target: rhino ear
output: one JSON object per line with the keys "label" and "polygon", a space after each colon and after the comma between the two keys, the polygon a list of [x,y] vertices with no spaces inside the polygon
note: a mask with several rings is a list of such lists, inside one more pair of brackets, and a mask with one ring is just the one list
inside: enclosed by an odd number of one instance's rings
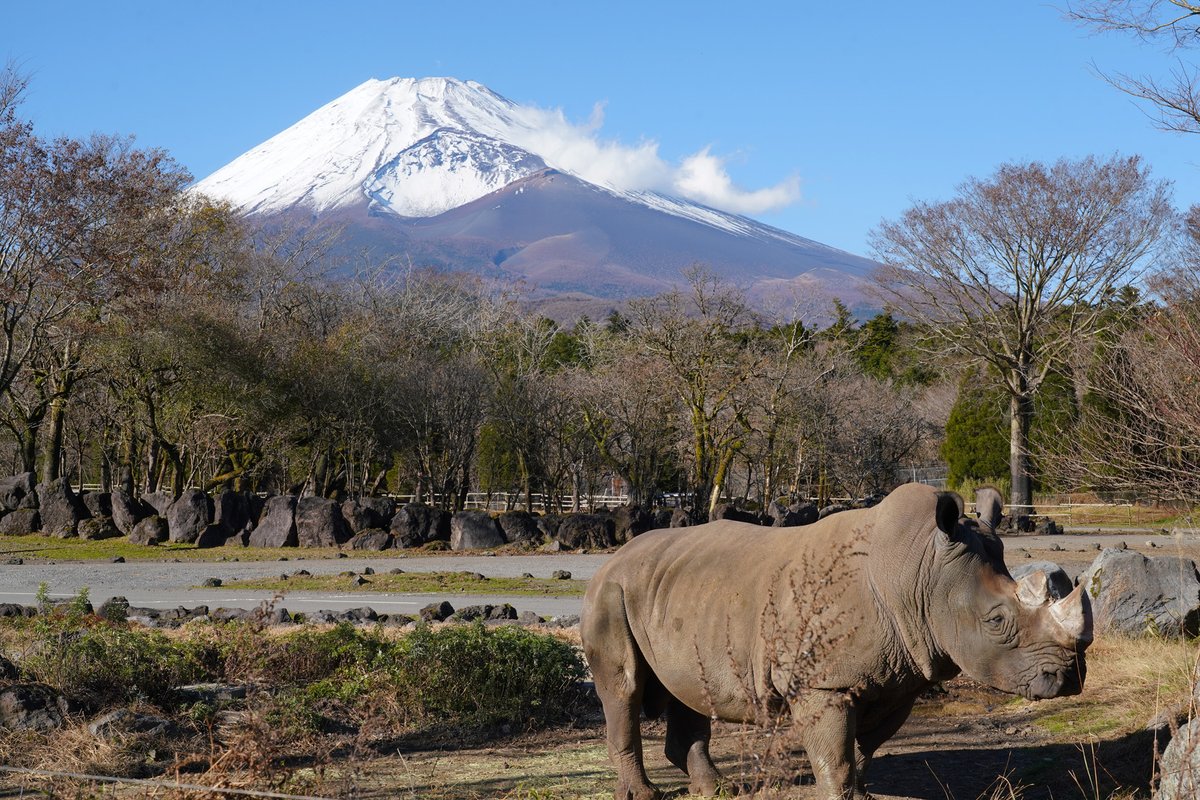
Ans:
{"label": "rhino ear", "polygon": [[963,503],[961,496],[953,492],[939,492],[937,496],[936,517],[936,525],[939,530],[952,540],[956,537],[956,532],[959,520],[962,515]]}
{"label": "rhino ear", "polygon": [[975,506],[977,515],[982,523],[994,531],[1001,519],[1004,503],[1000,494],[994,487],[977,487],[975,495]]}

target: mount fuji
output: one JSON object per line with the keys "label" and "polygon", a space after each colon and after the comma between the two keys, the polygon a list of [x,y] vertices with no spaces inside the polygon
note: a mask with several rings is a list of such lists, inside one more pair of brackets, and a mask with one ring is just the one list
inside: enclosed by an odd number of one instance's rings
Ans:
{"label": "mount fuji", "polygon": [[193,191],[226,201],[252,220],[268,225],[340,226],[343,245],[415,266],[472,272],[487,279],[524,284],[531,298],[555,307],[558,316],[595,311],[622,299],[658,293],[683,283],[682,270],[697,262],[744,290],[758,304],[824,304],[836,296],[852,308],[869,308],[863,289],[875,262],[741,216],[656,191],[630,190],[589,181],[556,162],[543,128],[547,112],[517,105],[477,83],[448,78],[404,79],[368,80],[195,184]]}

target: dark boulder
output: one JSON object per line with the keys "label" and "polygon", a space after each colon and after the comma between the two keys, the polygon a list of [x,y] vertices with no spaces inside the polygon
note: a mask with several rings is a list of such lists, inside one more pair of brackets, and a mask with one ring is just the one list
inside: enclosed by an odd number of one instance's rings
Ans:
{"label": "dark boulder", "polygon": [[421,620],[428,623],[445,621],[455,613],[453,606],[449,602],[444,601],[428,605],[422,608],[418,613]]}
{"label": "dark boulder", "polygon": [[561,524],[563,517],[555,514],[546,514],[536,518],[536,524],[539,530],[541,538],[546,541],[555,541],[558,529]]}
{"label": "dark boulder", "polygon": [[815,504],[811,503],[796,503],[788,506],[788,512],[795,521],[796,526],[808,525],[816,522],[819,517],[819,511]]}
{"label": "dark boulder", "polygon": [[0,483],[0,508],[8,510],[16,510],[23,507],[23,503],[27,497],[32,497],[36,501],[34,473],[27,472],[5,478]]}
{"label": "dark boulder", "polygon": [[654,527],[654,519],[649,512],[637,505],[618,506],[612,513],[614,524],[614,533],[618,543],[624,543]]}
{"label": "dark boulder", "polygon": [[1163,753],[1159,766],[1159,786],[1153,800],[1194,800],[1200,796],[1200,717],[1196,717],[1180,727]]}
{"label": "dark boulder", "polygon": [[128,494],[120,489],[116,489],[110,494],[111,515],[114,523],[123,534],[127,535],[131,534],[135,525],[140,521],[155,514],[155,510],[148,504]]}
{"label": "dark boulder", "polygon": [[675,509],[667,508],[658,508],[653,511],[653,529],[659,529],[670,528],[674,515]]}
{"label": "dark boulder", "polygon": [[236,539],[238,544],[245,544],[262,509],[263,500],[253,493],[222,490],[214,500],[213,524],[221,526],[226,532],[225,539]]}
{"label": "dark boulder", "polygon": [[818,519],[823,519],[834,514],[849,510],[851,510],[852,506],[845,504],[831,504],[820,509],[818,513]]}
{"label": "dark boulder", "polygon": [[175,499],[171,493],[166,491],[157,491],[148,493],[142,495],[141,500],[152,508],[156,514],[165,518],[170,507]]}
{"label": "dark boulder", "polygon": [[380,551],[391,548],[394,543],[393,537],[388,531],[380,529],[366,529],[353,536],[348,542],[349,548],[353,550]]}
{"label": "dark boulder", "polygon": [[5,514],[0,520],[0,535],[7,536],[21,536],[33,534],[42,529],[38,509],[18,509]]}
{"label": "dark boulder", "polygon": [[167,541],[169,532],[167,521],[158,515],[152,515],[139,521],[134,527],[129,536],[130,542],[134,544],[147,545],[155,545]]}
{"label": "dark boulder", "polygon": [[351,532],[357,533],[370,529],[387,529],[390,525],[395,513],[395,504],[390,498],[351,498],[342,503],[341,510],[347,526]]}
{"label": "dark boulder", "polygon": [[719,504],[713,510],[710,516],[710,521],[723,520],[728,520],[759,525],[760,521],[758,515],[737,508],[731,504]]}
{"label": "dark boulder", "polygon": [[168,508],[166,516],[168,523],[170,542],[195,543],[205,531],[211,521],[210,510],[210,500],[205,492],[198,489],[187,489]]}
{"label": "dark boulder", "polygon": [[451,519],[451,530],[450,545],[452,550],[465,550],[497,547],[506,543],[504,536],[496,522],[486,511],[463,511],[453,515]]}
{"label": "dark boulder", "polygon": [[340,507],[335,501],[323,497],[307,496],[298,501],[295,514],[297,540],[299,547],[336,547],[348,540],[350,535],[344,521]]}
{"label": "dark boulder", "polygon": [[73,491],[67,479],[59,478],[47,483],[39,484],[36,488],[39,512],[42,526],[42,532],[48,535],[63,538],[76,537],[79,522],[87,517],[87,511]]}
{"label": "dark boulder", "polygon": [[615,533],[615,523],[612,516],[603,514],[572,514],[564,517],[557,531],[556,540],[569,549],[602,549],[614,547],[618,544]]}
{"label": "dark boulder", "polygon": [[84,492],[79,496],[87,510],[90,517],[95,518],[112,516],[112,511],[111,494],[107,492]]}
{"label": "dark boulder", "polygon": [[1063,533],[1063,528],[1055,521],[1049,517],[1039,517],[1036,522],[1034,532],[1037,535],[1059,535]]}
{"label": "dark boulder", "polygon": [[195,543],[198,548],[211,548],[232,545],[243,545],[245,540],[244,534],[236,533],[231,533],[229,529],[222,524],[212,523],[205,528]]}
{"label": "dark boulder", "polygon": [[672,511],[672,515],[669,527],[674,528],[688,527],[691,523],[691,515],[685,508],[677,508]]}
{"label": "dark boulder", "polygon": [[409,503],[398,509],[393,516],[390,527],[397,548],[408,548],[419,547],[433,541],[449,541],[451,533],[450,515],[443,511],[420,503]]}
{"label": "dark boulder", "polygon": [[498,515],[496,521],[505,539],[511,543],[538,543],[544,538],[538,526],[538,516],[526,511],[508,511]]}
{"label": "dark boulder", "polygon": [[298,541],[295,520],[295,514],[297,502],[296,497],[289,495],[273,496],[267,499],[261,516],[256,526],[249,536],[248,545],[254,547],[296,547]]}
{"label": "dark boulder", "polygon": [[1103,551],[1079,577],[1078,582],[1091,596],[1096,634],[1119,633],[1130,635],[1150,634],[1170,637],[1195,636],[1200,632],[1200,576],[1193,561],[1185,558],[1166,556],[1149,558],[1135,551],[1109,548]]}
{"label": "dark boulder", "polygon": [[98,516],[83,520],[78,524],[78,537],[87,540],[100,540],[120,537],[122,535],[109,516]]}
{"label": "dark boulder", "polygon": [[11,731],[27,731],[48,732],[62,727],[65,721],[68,705],[64,697],[49,686],[42,684],[12,684],[0,690],[0,729]]}

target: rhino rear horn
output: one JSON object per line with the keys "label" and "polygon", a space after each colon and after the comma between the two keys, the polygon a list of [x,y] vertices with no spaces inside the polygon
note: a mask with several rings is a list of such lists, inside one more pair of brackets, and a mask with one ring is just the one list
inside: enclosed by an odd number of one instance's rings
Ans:
{"label": "rhino rear horn", "polygon": [[1020,578],[1017,582],[1017,597],[1022,604],[1032,607],[1039,607],[1050,599],[1050,589],[1048,575],[1042,570],[1037,570]]}
{"label": "rhino rear horn", "polygon": [[1060,625],[1063,631],[1085,647],[1093,641],[1093,617],[1089,596],[1080,584],[1069,595],[1057,601],[1050,606],[1050,614],[1054,621]]}
{"label": "rhino rear horn", "polygon": [[978,487],[975,494],[975,503],[976,513],[981,522],[989,528],[994,531],[1001,519],[1004,505],[1003,500],[999,492],[994,487]]}

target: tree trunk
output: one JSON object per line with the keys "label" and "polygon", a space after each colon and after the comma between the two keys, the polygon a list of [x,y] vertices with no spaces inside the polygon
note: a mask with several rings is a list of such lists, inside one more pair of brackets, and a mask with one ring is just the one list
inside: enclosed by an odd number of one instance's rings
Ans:
{"label": "tree trunk", "polygon": [[1032,514],[1032,491],[1028,441],[1033,412],[1032,398],[1027,394],[1013,394],[1010,399],[1010,476],[1011,480],[1010,511],[1011,516]]}
{"label": "tree trunk", "polygon": [[48,418],[49,423],[47,427],[46,444],[44,449],[40,482],[48,483],[60,477],[64,439],[65,417],[65,399],[57,396],[51,403]]}

